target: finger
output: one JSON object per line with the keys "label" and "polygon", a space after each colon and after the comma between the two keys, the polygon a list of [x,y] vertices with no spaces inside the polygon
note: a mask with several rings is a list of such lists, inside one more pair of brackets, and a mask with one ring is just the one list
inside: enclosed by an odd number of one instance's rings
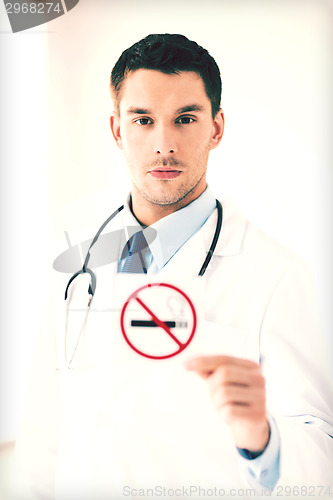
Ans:
{"label": "finger", "polygon": [[255,422],[264,418],[265,418],[265,407],[260,404],[246,404],[228,403],[230,404],[225,404],[219,407],[218,410],[220,414],[223,419],[227,424],[231,424],[238,420],[238,421],[243,420],[249,423],[250,421]]}
{"label": "finger", "polygon": [[260,370],[259,366],[255,369],[249,369],[232,365],[223,365],[218,367],[215,371],[206,377],[209,381],[209,386],[211,390],[213,390],[223,385],[233,385],[237,386],[246,387],[249,389],[257,387],[264,389],[265,387],[265,380]]}
{"label": "finger", "polygon": [[242,367],[249,370],[256,368],[258,368],[258,364],[250,360],[239,358],[227,356],[220,355],[218,356],[201,356],[185,361],[185,368],[189,370],[195,371],[201,375],[206,376],[212,373],[217,367],[221,366],[230,365]]}
{"label": "finger", "polygon": [[232,404],[241,405],[265,405],[265,391],[261,388],[250,389],[233,385],[223,385],[223,386],[212,388],[211,393],[212,399],[215,404],[216,408],[220,408],[226,405]]}

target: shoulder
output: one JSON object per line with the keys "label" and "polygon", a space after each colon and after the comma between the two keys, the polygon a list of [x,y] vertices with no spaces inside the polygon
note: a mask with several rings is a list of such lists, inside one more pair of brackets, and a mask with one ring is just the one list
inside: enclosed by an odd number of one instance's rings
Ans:
{"label": "shoulder", "polygon": [[[237,257],[238,264],[246,265],[271,271],[274,269],[280,273],[294,267],[307,267],[301,258],[284,245],[255,225],[240,211],[235,206],[229,199],[222,201],[223,213],[223,220],[221,234],[214,254],[217,258],[222,257]],[[216,222],[216,215],[214,212],[208,222],[210,222],[210,228],[207,227],[208,232],[212,234],[213,227]]]}

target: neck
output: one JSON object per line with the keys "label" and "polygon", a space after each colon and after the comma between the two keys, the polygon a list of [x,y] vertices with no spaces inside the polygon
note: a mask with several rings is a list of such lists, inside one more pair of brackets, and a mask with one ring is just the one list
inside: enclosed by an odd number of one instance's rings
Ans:
{"label": "neck", "polygon": [[174,203],[166,205],[160,205],[149,201],[133,191],[132,190],[130,207],[133,214],[140,224],[145,226],[149,226],[161,219],[183,208],[199,197],[206,188],[206,185],[199,193],[194,191],[189,193],[182,199]]}

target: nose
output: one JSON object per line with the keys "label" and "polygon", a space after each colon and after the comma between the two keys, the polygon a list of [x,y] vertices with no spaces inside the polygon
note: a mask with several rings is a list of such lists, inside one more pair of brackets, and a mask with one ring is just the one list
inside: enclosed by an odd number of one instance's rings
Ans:
{"label": "nose", "polygon": [[155,132],[154,149],[154,153],[158,155],[167,155],[176,153],[178,149],[177,146],[177,140],[174,132],[168,127],[160,125],[162,126],[156,128]]}

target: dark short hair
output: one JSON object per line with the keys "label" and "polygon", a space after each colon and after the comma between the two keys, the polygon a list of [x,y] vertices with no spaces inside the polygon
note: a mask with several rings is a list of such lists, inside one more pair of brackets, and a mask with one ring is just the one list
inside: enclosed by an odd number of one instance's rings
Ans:
{"label": "dark short hair", "polygon": [[218,67],[215,61],[208,51],[184,36],[179,34],[151,34],[139,41],[123,52],[114,67],[111,74],[110,83],[111,90],[116,106],[119,107],[119,96],[124,80],[129,72],[141,69],[157,70],[167,74],[177,74],[182,71],[193,71],[200,75],[203,81],[207,95],[211,102],[213,119],[220,107],[222,86],[220,72]]}

